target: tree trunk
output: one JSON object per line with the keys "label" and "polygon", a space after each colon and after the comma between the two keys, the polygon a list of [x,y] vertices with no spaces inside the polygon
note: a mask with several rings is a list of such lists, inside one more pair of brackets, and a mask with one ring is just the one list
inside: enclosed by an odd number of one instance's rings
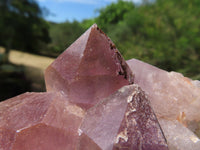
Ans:
{"label": "tree trunk", "polygon": [[9,58],[10,46],[7,45],[5,48],[5,51],[3,59],[3,63],[9,63]]}
{"label": "tree trunk", "polygon": [[4,56],[3,63],[9,63],[9,56],[10,50],[12,46],[14,31],[14,29],[12,28],[10,28],[8,34],[8,38],[6,42],[5,51]]}
{"label": "tree trunk", "polygon": [[5,48],[5,52],[3,58],[3,63],[9,63],[9,55],[11,47],[12,41],[12,36],[9,40],[8,38]]}

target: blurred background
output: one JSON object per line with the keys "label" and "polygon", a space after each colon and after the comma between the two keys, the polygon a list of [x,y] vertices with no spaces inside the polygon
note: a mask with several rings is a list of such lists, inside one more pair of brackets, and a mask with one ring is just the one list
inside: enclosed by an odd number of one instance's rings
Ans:
{"label": "blurred background", "polygon": [[132,58],[136,58],[168,71],[175,71],[183,73],[187,77],[200,80],[200,4],[200,0],[109,0],[0,0],[0,101],[28,91],[45,91],[43,72],[46,67],[87,29],[95,22],[113,41],[126,60]]}

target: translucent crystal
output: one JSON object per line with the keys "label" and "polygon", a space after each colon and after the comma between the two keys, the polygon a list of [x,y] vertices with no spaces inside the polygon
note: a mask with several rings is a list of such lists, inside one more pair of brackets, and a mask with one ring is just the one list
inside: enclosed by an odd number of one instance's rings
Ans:
{"label": "translucent crystal", "polygon": [[151,103],[155,113],[157,116],[166,137],[169,145],[170,145],[170,149],[177,150],[181,150],[185,149],[190,150],[195,150],[200,149],[199,144],[200,139],[194,134],[200,124],[200,94],[199,81],[193,81],[179,73],[173,72],[168,72],[155,67],[151,65],[135,59],[132,59],[127,62],[132,70],[135,74],[135,82],[146,92]]}
{"label": "translucent crystal", "polygon": [[106,97],[118,89],[125,85],[133,83],[133,76],[128,66],[117,49],[113,43],[97,26],[98,25],[94,25],[90,28],[65,51],[46,69],[45,74],[45,79],[47,91],[61,91],[69,96],[71,100],[84,108],[89,108],[94,105],[102,98]]}
{"label": "translucent crystal", "polygon": [[77,131],[80,124],[84,115],[84,111],[77,106],[68,102],[66,97],[59,93],[26,93],[10,99],[0,103],[0,149],[3,150],[57,150],[70,150],[75,149],[77,142],[79,136]]}
{"label": "translucent crystal", "polygon": [[148,100],[147,100],[145,95],[143,91],[136,85],[131,85],[123,87],[113,94],[108,97],[92,108],[88,111],[81,126],[80,130],[80,134],[81,138],[80,141],[79,150],[90,150],[92,147],[87,145],[96,145],[95,149],[100,150],[156,150],[167,150],[168,148],[165,138],[162,133],[161,129]]}

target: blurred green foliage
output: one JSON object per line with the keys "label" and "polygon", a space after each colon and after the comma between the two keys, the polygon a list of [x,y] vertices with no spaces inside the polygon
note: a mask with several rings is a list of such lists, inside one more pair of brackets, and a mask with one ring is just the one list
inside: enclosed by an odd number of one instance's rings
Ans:
{"label": "blurred green foliage", "polygon": [[18,49],[23,51],[34,52],[39,52],[40,48],[50,41],[49,31],[49,23],[43,19],[43,14],[42,10],[36,2],[35,0],[0,0],[0,46],[5,46],[5,53],[0,52],[0,101],[20,94],[31,90],[31,85],[30,81],[26,78],[24,67],[15,65],[8,62],[8,57],[10,49]]}
{"label": "blurred green foliage", "polygon": [[66,22],[58,24],[52,23],[50,24],[50,28],[49,32],[51,37],[52,42],[48,45],[47,49],[53,54],[59,55],[57,54],[59,54],[64,50],[80,36],[84,31],[84,29],[79,22],[75,21],[71,22]]}
{"label": "blurred green foliage", "polygon": [[107,32],[112,29],[112,25],[118,24],[122,22],[127,14],[136,7],[134,5],[132,2],[125,1],[119,0],[118,1],[117,3],[112,3],[106,7],[98,10],[99,11],[99,15],[96,19],[95,21],[104,32]]}
{"label": "blurred green foliage", "polygon": [[11,47],[12,48],[33,52],[38,52],[42,44],[50,42],[50,38],[48,32],[48,24],[43,18],[43,14],[42,10],[36,2],[35,0],[1,0],[0,3],[0,45],[5,47],[6,49],[6,53],[8,53]]}
{"label": "blurred green foliage", "polygon": [[[200,79],[200,15],[200,1],[196,0],[185,0],[181,1],[177,0],[158,0],[153,3],[147,3],[137,6],[131,6],[130,2],[123,2],[119,0],[116,4],[112,4],[100,10],[100,15],[96,18],[96,22],[103,23],[103,25],[99,24],[101,26],[108,32],[106,32],[116,44],[118,48],[126,59],[136,58],[147,62],[163,69],[170,71],[177,71],[182,73],[187,76],[191,77],[195,79]],[[119,11],[124,9],[128,11],[123,11],[124,13],[117,22],[113,22],[109,20],[105,24],[106,16],[109,12],[117,15]],[[127,6],[120,3],[126,3],[130,7],[125,7]]]}
{"label": "blurred green foliage", "polygon": [[[75,21],[71,22],[67,21],[63,23],[48,23],[42,19],[42,12],[34,0],[23,0],[23,4],[16,0],[10,0],[11,2],[12,9],[7,9],[12,11],[0,17],[0,30],[4,32],[0,32],[0,45],[6,46],[6,43],[12,42],[12,48],[15,48],[28,51],[37,51],[37,53],[53,56],[58,56],[63,51],[94,23],[97,23],[100,28],[112,39],[122,54],[126,59],[135,58],[139,59],[169,71],[177,71],[182,73],[186,76],[191,77],[194,79],[200,79],[200,14],[200,0],[149,0],[143,0],[142,5],[137,5],[129,1],[124,1],[120,0],[96,11],[100,14],[95,18],[87,19],[80,22]],[[0,0],[0,7],[5,2],[8,0]],[[13,39],[13,38],[18,39],[14,42],[8,39]],[[4,10],[0,9],[0,15],[2,15]],[[50,43],[46,45],[44,43],[49,41],[51,39]]]}
{"label": "blurred green foliage", "polygon": [[[185,1],[171,0],[157,0],[156,2],[140,6],[129,12],[124,19],[124,20],[116,25],[116,29],[107,34],[113,35],[119,48],[127,60],[133,57],[148,62],[161,68],[169,71],[173,70],[184,73],[187,76],[195,78],[200,72],[200,59],[199,61],[200,53],[200,42],[199,38],[200,32],[199,7],[200,1],[196,0]],[[122,32],[125,31],[126,33]]]}

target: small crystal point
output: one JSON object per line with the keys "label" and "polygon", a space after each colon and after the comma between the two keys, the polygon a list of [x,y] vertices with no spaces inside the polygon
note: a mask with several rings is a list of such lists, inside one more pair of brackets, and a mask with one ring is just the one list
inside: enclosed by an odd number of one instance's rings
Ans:
{"label": "small crystal point", "polygon": [[78,150],[81,150],[86,146],[96,143],[102,150],[133,150],[168,150],[167,144],[158,122],[151,107],[149,102],[144,93],[137,85],[131,85],[123,87],[116,92],[105,99],[92,108],[88,110],[80,129],[82,132],[80,142],[81,144],[83,139],[88,142],[84,145]]}
{"label": "small crystal point", "polygon": [[65,51],[46,69],[45,74],[45,79],[47,91],[62,91],[69,96],[70,99],[84,108],[89,108],[94,105],[102,98],[106,97],[118,89],[125,85],[132,84],[133,82],[133,76],[131,71],[119,52],[116,48],[112,41],[111,41],[95,24],[91,27]]}
{"label": "small crystal point", "polygon": [[190,79],[183,76],[182,74],[174,72],[168,72],[155,67],[151,65],[135,59],[132,59],[127,62],[132,70],[135,74],[135,83],[139,85],[147,94],[150,100],[156,114],[160,118],[166,118],[175,120],[178,119],[181,123],[181,121],[186,123],[195,120],[200,122],[200,113],[198,113],[200,108],[200,88]]}

